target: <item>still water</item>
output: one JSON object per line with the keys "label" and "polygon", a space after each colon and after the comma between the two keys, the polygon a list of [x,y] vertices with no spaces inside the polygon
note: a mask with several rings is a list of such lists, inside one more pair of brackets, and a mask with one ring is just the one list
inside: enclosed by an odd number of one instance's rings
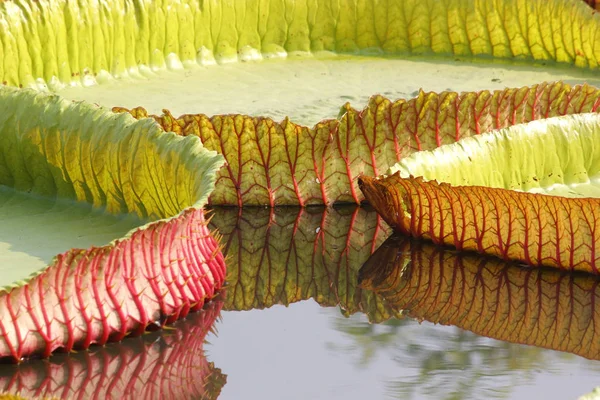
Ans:
{"label": "still water", "polygon": [[369,398],[430,399],[538,398],[575,399],[600,385],[600,363],[586,358],[600,359],[599,279],[582,274],[572,275],[546,270],[529,270],[488,258],[454,252],[404,238],[389,237],[390,231],[370,208],[341,208],[329,209],[213,209],[212,227],[221,231],[228,260],[228,285],[223,296],[210,304],[206,310],[176,324],[175,328],[76,354],[55,356],[49,361],[31,361],[18,366],[3,366],[0,370],[0,389],[26,396],[56,396],[60,398],[257,399],[362,399]]}

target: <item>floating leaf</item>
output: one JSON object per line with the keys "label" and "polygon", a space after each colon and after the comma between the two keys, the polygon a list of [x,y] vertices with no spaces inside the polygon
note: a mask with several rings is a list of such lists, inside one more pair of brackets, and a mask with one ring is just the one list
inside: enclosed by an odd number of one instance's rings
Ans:
{"label": "floating leaf", "polygon": [[[425,93],[421,91],[416,98],[392,102],[381,96],[374,96],[361,112],[346,105],[339,120],[325,120],[310,128],[295,124],[287,119],[279,124],[268,118],[239,115],[225,115],[209,117],[201,114],[173,117],[167,109],[162,116],[151,116],[167,131],[172,131],[185,136],[191,135],[198,136],[206,147],[223,155],[228,163],[219,171],[215,190],[211,196],[211,203],[217,205],[304,205],[340,202],[360,203],[363,199],[357,185],[357,176],[376,176],[385,171],[396,162],[416,151],[432,149],[444,144],[452,143],[462,138],[499,128],[543,118],[574,113],[595,112],[600,105],[600,90],[587,85],[573,86],[558,82],[498,91]],[[148,117],[147,111],[139,107],[128,111],[136,118]],[[114,112],[128,112],[125,108],[115,107]]]}
{"label": "floating leaf", "polygon": [[91,351],[55,356],[50,363],[28,362],[18,365],[0,366],[0,392],[18,394],[26,398],[42,398],[151,399],[217,399],[227,377],[211,362],[207,361],[203,348],[205,337],[218,317],[222,303],[214,300],[209,306],[174,325],[175,329],[152,333],[125,341],[95,348]]}
{"label": "floating leaf", "polygon": [[400,236],[392,236],[367,262],[360,272],[361,287],[374,291],[385,299],[390,306],[414,319],[455,326],[482,335],[509,342],[525,344],[573,353],[591,359],[600,359],[600,349],[597,333],[600,329],[600,312],[595,305],[600,298],[600,281],[597,276],[581,273],[569,273],[548,269],[529,269],[491,257],[486,258],[472,253],[463,253]]}
{"label": "floating leaf", "polygon": [[[596,180],[600,170],[600,156],[595,145],[600,139],[600,119],[595,113],[554,118],[507,128],[490,134],[472,138],[428,152],[416,153],[393,168],[399,171],[384,179],[362,178],[361,187],[367,198],[389,224],[399,231],[417,237],[430,239],[437,243],[451,245],[457,248],[495,255],[507,260],[516,260],[534,266],[544,265],[569,270],[578,270],[597,273],[600,266],[598,249],[600,239],[596,226],[599,219],[600,199],[585,197],[600,195]],[[526,190],[561,195],[557,196],[522,192]],[[437,179],[450,184],[425,181],[421,176],[427,179]],[[452,185],[481,185],[477,186],[456,186]],[[498,189],[499,186],[514,190]]]}
{"label": "floating leaf", "polygon": [[327,51],[355,53],[359,50],[392,54],[435,54],[506,59],[512,58],[542,62],[553,61],[594,69],[598,67],[597,29],[600,24],[600,17],[582,1],[568,0],[533,1],[529,0],[470,0],[430,1],[412,0],[381,2],[352,0],[342,4],[329,0],[315,1],[297,0],[291,8],[281,1],[202,2],[185,0],[176,3],[142,0],[132,5],[124,0],[38,1],[15,0],[0,3],[0,82],[16,86],[38,85],[56,87],[73,81],[88,84],[116,77],[147,75],[154,69],[182,69],[184,65],[257,59],[288,54]]}
{"label": "floating leaf", "polygon": [[368,314],[372,321],[383,321],[393,316],[378,297],[356,288],[357,271],[390,232],[374,211],[353,206],[337,208],[281,208],[275,209],[253,208],[238,209],[232,208],[213,208],[210,226],[222,234],[223,251],[226,255],[228,273],[224,310],[247,310],[268,308],[277,304],[286,305],[311,298],[324,307],[340,307],[345,315],[349,315],[361,311]]}
{"label": "floating leaf", "polygon": [[223,283],[225,265],[217,242],[208,229],[202,209],[214,184],[215,172],[223,162],[221,157],[204,149],[197,138],[184,138],[165,133],[152,121],[137,121],[126,115],[116,115],[98,107],[83,103],[73,103],[52,95],[5,88],[0,90],[0,183],[25,193],[83,201],[104,208],[112,214],[130,213],[158,221],[149,223],[104,246],[70,250],[56,256],[50,265],[21,282],[17,282],[0,290],[0,356],[17,361],[34,354],[45,356],[58,349],[70,350],[88,348],[91,344],[119,340],[128,335],[139,334],[150,324],[171,322],[202,306]]}

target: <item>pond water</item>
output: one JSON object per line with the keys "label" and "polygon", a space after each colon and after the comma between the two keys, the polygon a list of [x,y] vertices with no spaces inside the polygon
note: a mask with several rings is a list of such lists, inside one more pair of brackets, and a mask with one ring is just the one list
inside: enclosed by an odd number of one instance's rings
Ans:
{"label": "pond water", "polygon": [[218,334],[207,338],[209,343],[205,348],[209,358],[227,374],[227,383],[218,399],[365,399],[522,399],[526,398],[575,399],[596,387],[600,377],[600,364],[567,354],[483,338],[460,328],[421,323],[411,319],[395,320],[385,325],[372,325],[361,315],[346,319],[335,309],[323,309],[310,302],[294,304],[287,309],[279,307],[261,312],[254,311],[247,313],[224,312],[222,323],[217,326]]}
{"label": "pond water", "polygon": [[[379,291],[379,295],[357,287],[360,267],[369,259],[371,275],[363,273],[363,280],[379,279],[403,270],[407,276],[431,276],[441,269],[448,275],[457,264],[452,252],[441,254],[428,247],[409,249],[386,243],[373,258],[367,258],[373,243],[377,245],[390,234],[370,210],[341,208],[323,214],[299,215],[297,211],[246,211],[236,220],[235,229],[224,232],[229,254],[233,254],[228,291],[217,335],[209,335],[206,349],[209,356],[229,376],[220,398],[316,398],[323,399],[398,398],[465,399],[490,398],[575,398],[593,389],[600,377],[600,364],[571,354],[490,339],[453,326],[433,325],[428,319],[477,328],[470,320],[483,321],[486,331],[500,337],[497,331],[520,332],[522,342],[564,345],[573,341],[572,350],[589,345],[588,357],[600,358],[593,332],[600,319],[586,307],[573,307],[577,316],[562,312],[553,313],[560,308],[546,301],[545,297],[557,292],[557,274],[549,270],[530,278],[531,282],[548,282],[540,292],[531,291],[528,299],[512,289],[513,303],[522,303],[533,309],[544,303],[544,314],[520,313],[516,305],[509,314],[502,300],[489,300],[504,295],[507,282],[522,286],[523,269],[475,256],[457,265],[465,282],[419,278],[396,294],[401,282],[362,283]],[[574,291],[575,297],[569,298],[563,287],[560,305],[589,304],[598,293],[592,290]],[[600,280],[581,275],[574,283],[575,287],[593,288]],[[449,317],[480,302],[481,309],[462,319]],[[216,211],[213,222],[217,227],[232,211]],[[477,284],[477,273],[484,269],[498,272]],[[286,303],[311,296],[311,300],[259,310],[272,304]],[[553,343],[543,340],[536,327],[556,337]],[[407,262],[395,263],[397,251],[409,257]],[[240,248],[253,255],[234,260]],[[481,300],[481,287],[491,292]],[[418,311],[402,311],[407,304]],[[438,304],[426,301],[438,297]],[[490,317],[481,311],[492,310]],[[253,307],[251,311],[233,311]],[[586,327],[589,335],[580,334]]]}
{"label": "pond water", "polygon": [[[368,398],[435,399],[576,398],[592,390],[600,380],[600,363],[575,354],[600,359],[599,316],[593,302],[600,293],[600,279],[583,274],[573,275],[544,270],[530,270],[473,255],[466,255],[401,238],[387,239],[391,232],[370,208],[339,207],[332,209],[256,209],[214,208],[212,226],[221,231],[229,262],[228,285],[222,296],[197,313],[169,329],[72,355],[58,355],[47,361],[28,361],[19,366],[0,366],[0,389],[27,395],[73,398],[157,398],[363,399]],[[476,334],[459,326],[503,339],[560,348],[571,353],[503,341]],[[429,321],[439,321],[456,326],[437,325]]]}

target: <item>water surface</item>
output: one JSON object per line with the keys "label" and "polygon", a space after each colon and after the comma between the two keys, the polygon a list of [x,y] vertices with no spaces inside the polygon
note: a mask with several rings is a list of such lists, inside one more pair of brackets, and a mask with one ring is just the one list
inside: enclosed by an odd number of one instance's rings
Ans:
{"label": "water surface", "polygon": [[[502,337],[504,331],[521,332],[516,341],[560,346],[581,353],[583,345],[587,357],[600,358],[594,326],[600,332],[600,316],[590,304],[600,294],[594,290],[600,279],[584,275],[573,276],[552,271],[534,271],[473,255],[459,259],[452,250],[436,251],[434,247],[402,248],[388,242],[369,260],[371,244],[378,246],[390,233],[371,210],[340,208],[307,219],[296,210],[244,210],[240,217],[233,210],[216,210],[213,223],[216,227],[223,221],[236,229],[223,229],[225,243],[237,243],[225,249],[230,253],[230,285],[217,335],[209,338],[207,353],[229,376],[220,398],[361,399],[367,398],[462,399],[497,398],[575,398],[592,390],[600,381],[600,363],[574,354],[487,338],[454,326],[435,325],[426,319],[476,328],[478,318],[487,318],[483,324],[489,334]],[[427,301],[453,291],[457,310],[467,309],[481,297],[487,287],[487,303],[481,304],[478,315],[453,320],[448,298],[437,303]],[[236,257],[247,241],[250,248],[280,250],[270,252],[260,251],[261,257]],[[532,287],[527,298],[521,293],[507,291],[508,281],[518,286],[526,278]],[[443,280],[434,282],[425,278],[441,270],[447,274]],[[399,292],[398,281],[403,274],[414,279]],[[378,292],[362,289],[358,286],[359,270],[368,261],[362,272],[363,285]],[[282,306],[305,297],[296,293],[309,293],[313,299]],[[544,299],[554,291],[559,294],[553,303]],[[580,288],[574,297],[568,297],[568,288]],[[478,281],[478,273],[488,272],[487,278]],[[416,303],[421,305],[418,313],[411,312]],[[544,290],[532,291],[544,281]],[[549,332],[555,338],[544,338],[543,332]],[[461,268],[453,269],[454,263],[463,263]],[[337,250],[322,256],[327,248]],[[261,271],[244,276],[245,271]],[[487,317],[481,310],[491,310]],[[249,299],[245,304],[236,299]]]}

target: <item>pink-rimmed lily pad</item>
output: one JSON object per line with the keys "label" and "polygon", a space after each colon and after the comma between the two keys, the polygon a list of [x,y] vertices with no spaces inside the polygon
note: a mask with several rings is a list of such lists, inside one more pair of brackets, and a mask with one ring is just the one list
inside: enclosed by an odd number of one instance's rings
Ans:
{"label": "pink-rimmed lily pad", "polygon": [[3,99],[0,121],[1,182],[23,192],[41,196],[86,202],[113,214],[132,214],[151,221],[104,246],[69,250],[56,256],[49,265],[24,280],[7,285],[0,293],[0,354],[15,361],[34,355],[47,356],[56,350],[86,349],[93,343],[101,344],[143,332],[148,325],[170,322],[201,306],[223,284],[225,264],[216,239],[207,227],[203,206],[214,183],[214,172],[222,163],[222,158],[203,148],[198,140],[165,133],[152,121],[137,121],[127,116],[118,116],[96,106],[69,102],[57,96],[4,88],[0,93]]}

